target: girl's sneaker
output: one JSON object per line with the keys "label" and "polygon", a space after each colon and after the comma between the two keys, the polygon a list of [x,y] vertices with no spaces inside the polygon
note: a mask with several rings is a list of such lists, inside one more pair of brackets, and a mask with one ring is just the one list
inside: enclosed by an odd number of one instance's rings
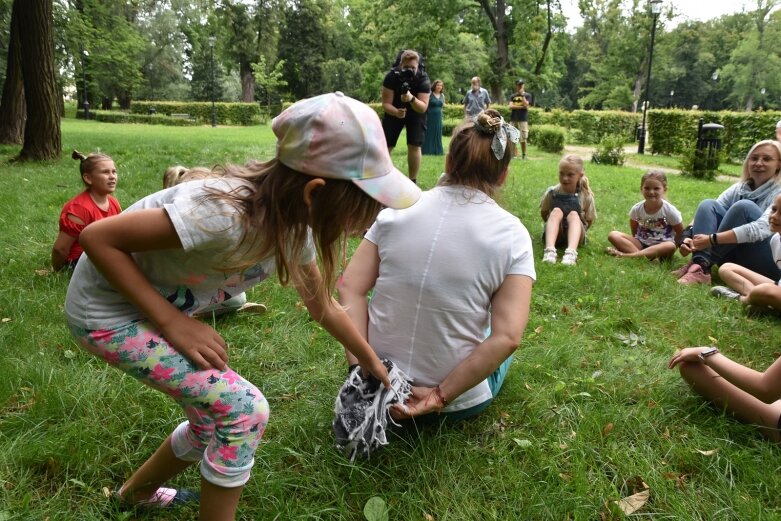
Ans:
{"label": "girl's sneaker", "polygon": [[550,264],[556,263],[557,259],[557,253],[556,249],[552,248],[545,248],[543,255],[542,262],[547,263],[552,263]]}
{"label": "girl's sneaker", "polygon": [[671,272],[676,278],[676,279],[680,279],[682,277],[687,274],[693,263],[694,262],[690,261],[686,263],[686,264]]}
{"label": "girl's sneaker", "polygon": [[740,293],[737,292],[728,287],[724,286],[715,286],[710,291],[711,295],[719,298],[732,299],[739,299]]}
{"label": "girl's sneaker", "polygon": [[567,248],[564,253],[561,263],[564,265],[568,265],[571,266],[576,264],[578,256],[577,250],[573,249]]}
{"label": "girl's sneaker", "polygon": [[685,285],[707,284],[711,284],[711,277],[710,273],[706,273],[699,264],[692,264],[689,269],[688,272],[678,279],[678,283]]}

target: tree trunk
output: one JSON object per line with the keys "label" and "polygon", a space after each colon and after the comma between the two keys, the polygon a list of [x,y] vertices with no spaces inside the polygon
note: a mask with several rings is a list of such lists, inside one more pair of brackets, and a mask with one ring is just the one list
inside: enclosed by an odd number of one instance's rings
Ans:
{"label": "tree trunk", "polygon": [[254,102],[255,79],[252,70],[250,62],[241,61],[240,66],[240,73],[242,88],[242,101],[248,103]]}
{"label": "tree trunk", "polygon": [[504,0],[496,0],[494,8],[487,0],[477,0],[478,4],[482,7],[492,26],[497,47],[497,61],[494,72],[496,80],[491,83],[491,92],[493,103],[503,103],[503,92],[502,88],[505,75],[510,65],[509,58],[508,37],[505,22],[505,17],[506,5]]}
{"label": "tree trunk", "polygon": [[0,144],[22,144],[26,117],[26,111],[21,64],[21,48],[19,38],[19,29],[18,2],[14,2],[12,12],[6,75],[6,79],[0,102]]}
{"label": "tree trunk", "polygon": [[14,0],[14,9],[18,9],[20,27],[26,28],[20,34],[23,79],[27,108],[27,117],[23,147],[19,155],[20,159],[46,160],[59,158],[61,150],[61,138],[58,95],[54,65],[52,0]]}
{"label": "tree trunk", "polygon": [[547,0],[547,29],[543,43],[541,53],[534,70],[534,75],[538,76],[542,73],[547,53],[552,37],[552,15],[551,0]]}

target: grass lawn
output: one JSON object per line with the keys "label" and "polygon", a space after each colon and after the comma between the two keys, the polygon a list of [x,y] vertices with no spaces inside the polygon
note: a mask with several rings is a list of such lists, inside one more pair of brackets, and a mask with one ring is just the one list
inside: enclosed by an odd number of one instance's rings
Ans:
{"label": "grass lawn", "polygon": [[[334,450],[330,426],[334,397],[347,369],[339,345],[308,317],[292,290],[268,280],[249,296],[270,306],[264,317],[225,317],[215,326],[231,346],[231,366],[264,390],[273,412],[239,509],[239,519],[364,519],[364,507],[372,497],[383,501],[390,520],[621,519],[615,502],[638,491],[642,481],[650,487],[649,499],[637,514],[656,519],[781,519],[781,477],[776,475],[777,448],[759,438],[755,432],[703,404],[665,364],[675,349],[691,345],[715,345],[732,358],[762,370],[779,355],[780,321],[769,318],[746,318],[739,304],[713,299],[704,287],[680,287],[668,272],[682,261],[677,257],[670,266],[603,255],[610,229],[628,230],[628,210],[639,199],[640,168],[586,165],[599,215],[576,267],[539,264],[529,325],[500,396],[479,418],[471,422],[391,436],[391,445],[369,460],[351,464]],[[61,205],[81,189],[76,162],[68,157],[73,147],[85,152],[101,149],[115,158],[121,177],[116,195],[125,207],[161,186],[162,171],[172,164],[201,165],[270,157],[275,150],[271,128],[176,128],[63,120],[63,160],[44,164],[10,163],[20,147],[0,146],[0,281],[0,346],[0,516],[0,520],[192,519],[196,509],[134,516],[112,511],[101,489],[115,487],[152,452],[180,420],[180,413],[165,397],[87,355],[70,339],[61,310],[69,276],[47,272]],[[531,148],[528,161],[514,161],[500,202],[523,221],[535,239],[535,258],[541,258],[539,200],[545,187],[556,183],[558,157]],[[689,221],[699,200],[720,194],[729,183],[700,181],[670,175],[669,198]],[[443,168],[443,157],[424,157],[420,183],[432,187]],[[192,468],[174,483],[196,488],[198,472]],[[395,163],[406,171],[406,149],[394,151]]]}

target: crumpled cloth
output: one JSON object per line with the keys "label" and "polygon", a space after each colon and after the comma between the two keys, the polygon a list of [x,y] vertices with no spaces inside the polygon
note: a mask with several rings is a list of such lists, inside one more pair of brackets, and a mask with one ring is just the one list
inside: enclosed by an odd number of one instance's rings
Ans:
{"label": "crumpled cloth", "polygon": [[367,458],[375,451],[388,444],[386,433],[389,420],[393,425],[398,425],[391,417],[389,411],[390,406],[396,403],[403,403],[411,395],[411,385],[408,377],[389,360],[381,359],[388,372],[392,388],[387,388],[371,374],[365,380],[362,376],[360,366],[353,369],[342,386],[336,399],[334,412],[335,416],[332,427],[336,440],[336,446],[352,463],[359,455]]}

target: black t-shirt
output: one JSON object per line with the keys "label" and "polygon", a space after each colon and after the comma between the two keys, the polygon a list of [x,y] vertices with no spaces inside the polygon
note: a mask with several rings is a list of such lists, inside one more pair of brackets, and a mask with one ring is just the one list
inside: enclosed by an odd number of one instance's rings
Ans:
{"label": "black t-shirt", "polygon": [[[391,69],[386,75],[383,82],[383,87],[390,89],[394,92],[393,101],[393,106],[397,108],[404,108],[405,104],[401,102],[401,88],[403,81],[398,73],[398,69]],[[414,81],[410,83],[410,93],[414,96],[420,93],[431,93],[431,85],[430,80],[426,72],[418,69]]]}
{"label": "black t-shirt", "polygon": [[[511,109],[511,121],[528,121],[528,108],[523,108],[521,109]],[[519,104],[523,102],[524,98],[531,106],[532,100],[531,95],[527,92],[522,93],[516,92],[511,96],[511,102]]]}

